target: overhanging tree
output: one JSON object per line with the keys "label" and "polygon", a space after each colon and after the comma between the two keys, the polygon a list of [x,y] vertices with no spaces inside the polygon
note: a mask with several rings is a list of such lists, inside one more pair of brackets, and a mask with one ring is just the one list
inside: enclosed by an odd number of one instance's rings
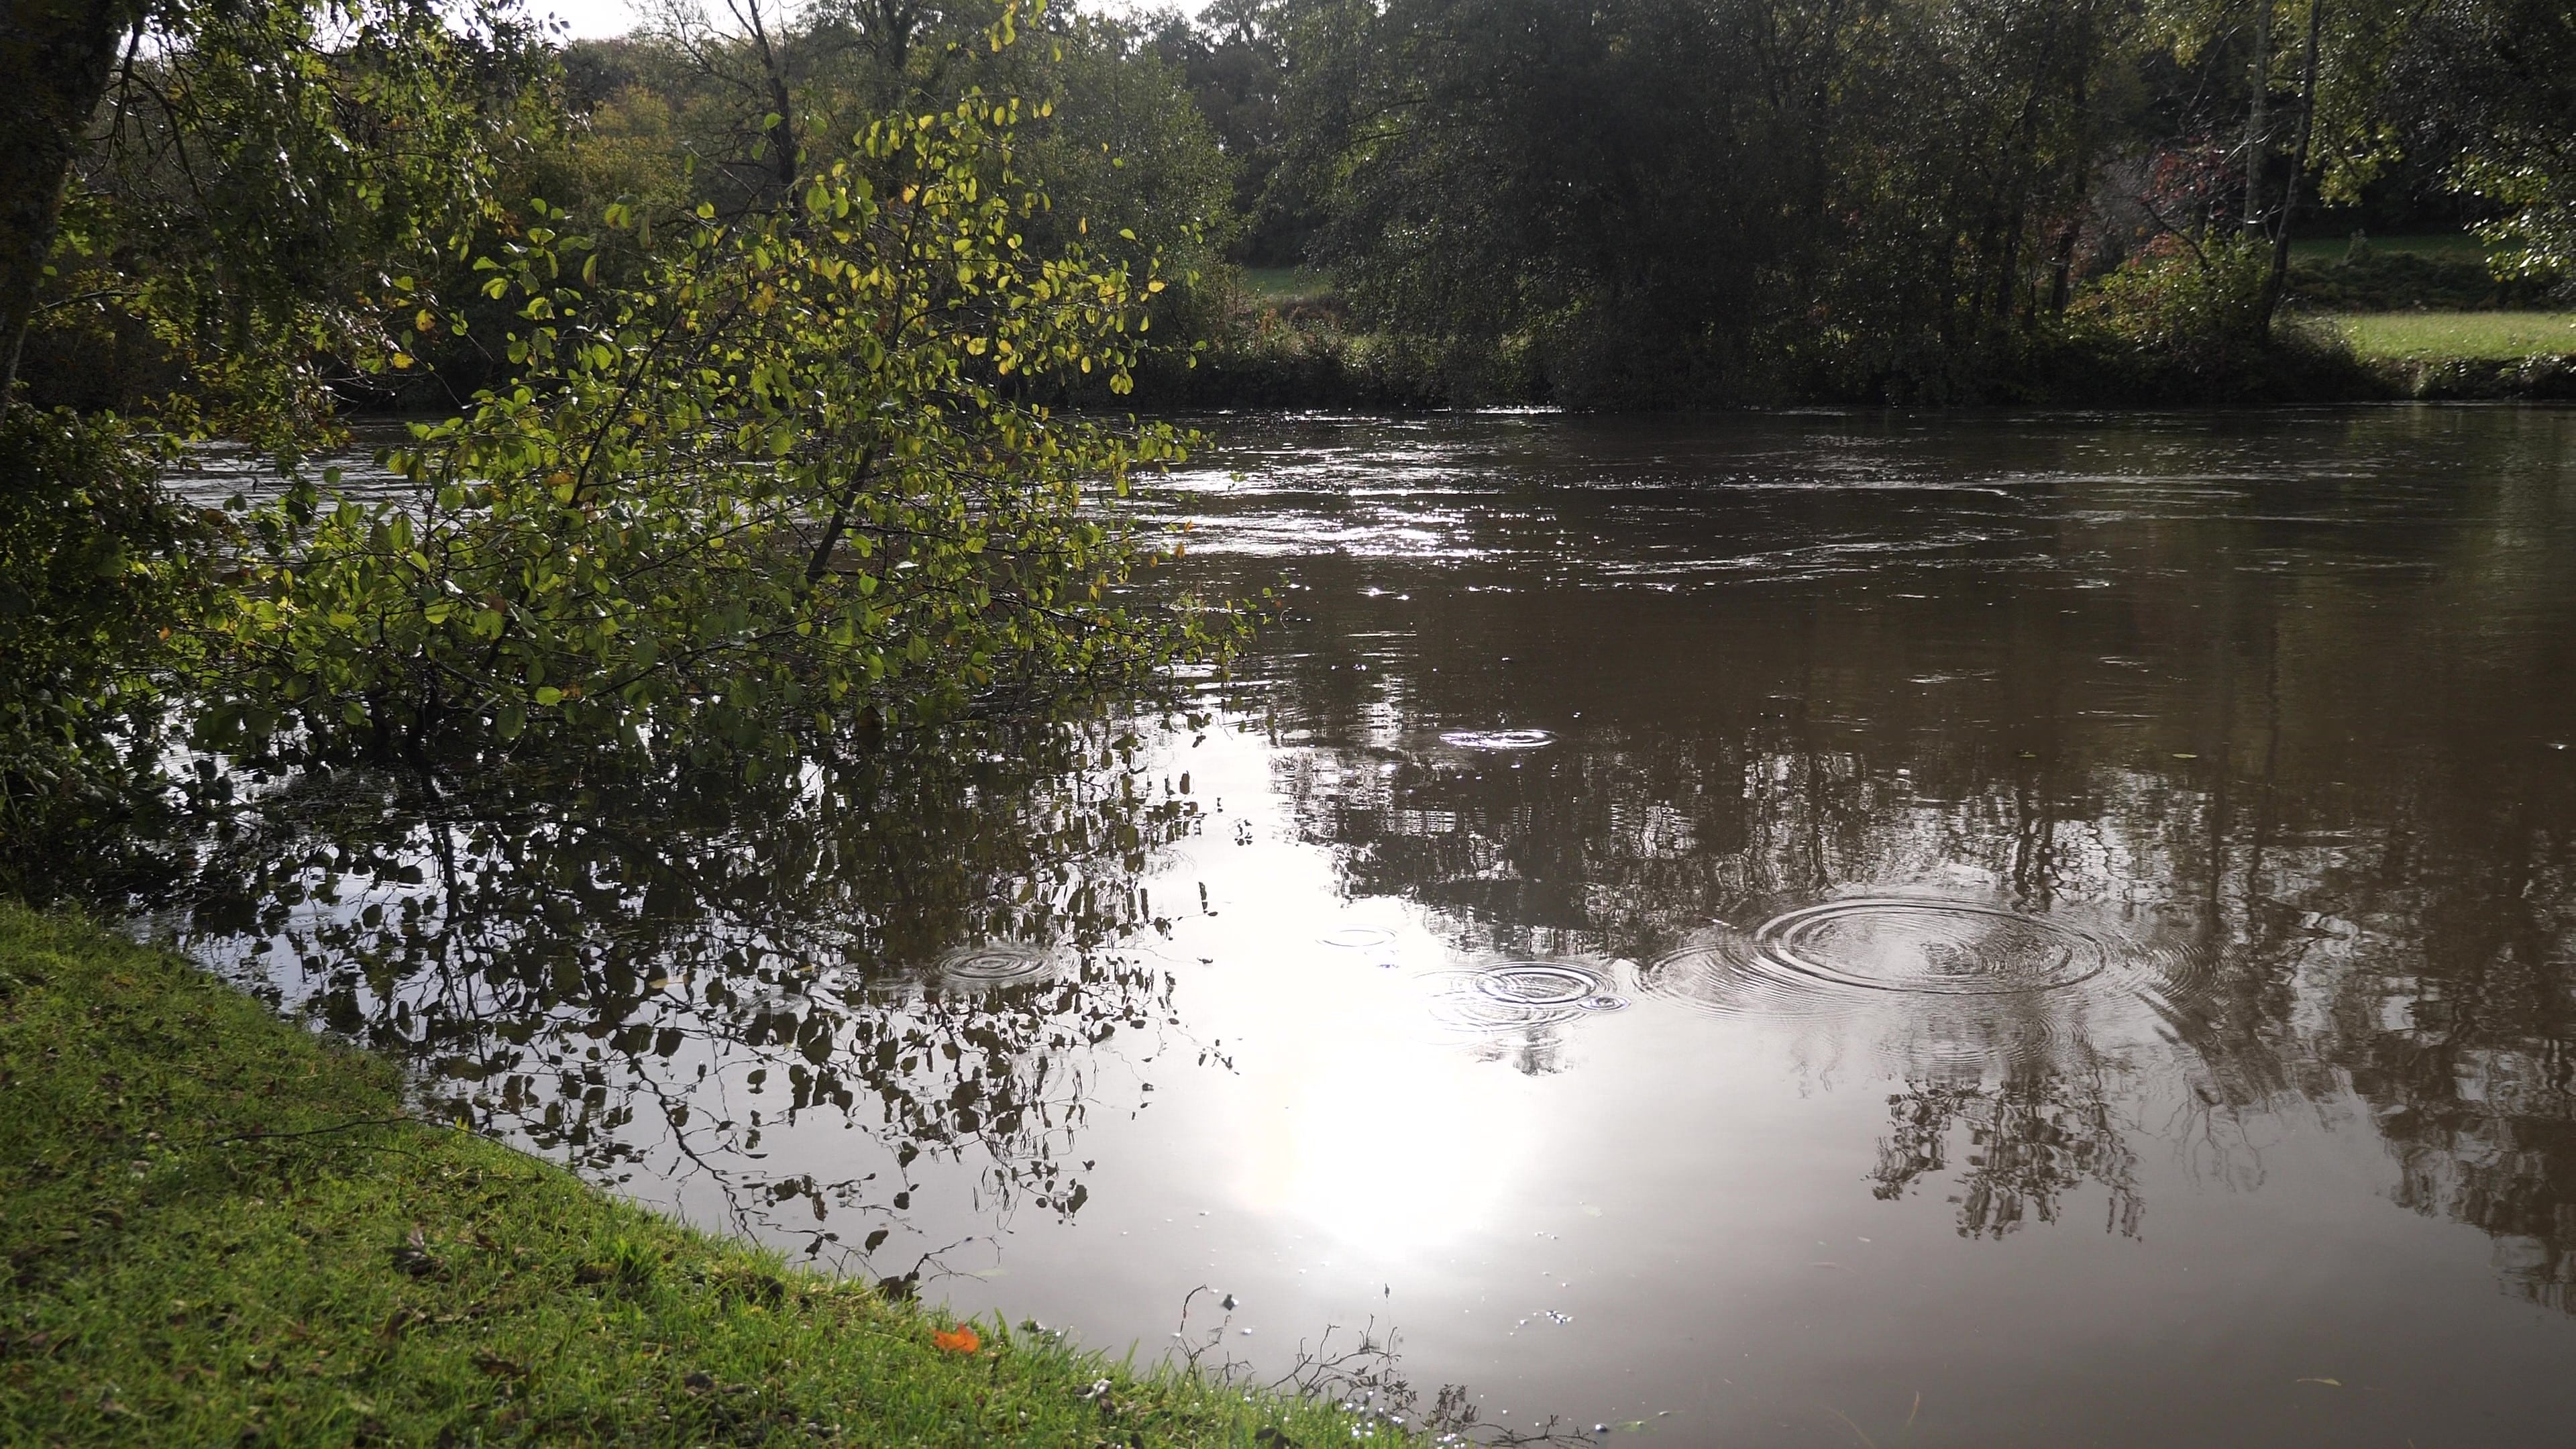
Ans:
{"label": "overhanging tree", "polygon": [[971,95],[949,110],[870,125],[849,159],[805,178],[791,206],[724,222],[711,204],[634,285],[586,284],[587,243],[550,207],[490,272],[489,291],[518,300],[520,327],[508,345],[522,374],[397,457],[422,490],[404,503],[337,505],[304,530],[285,509],[263,519],[267,551],[211,640],[209,735],[221,745],[254,744],[282,728],[379,747],[503,746],[528,735],[659,751],[760,755],[785,739],[827,742],[865,721],[931,717],[1021,685],[1118,674],[1222,651],[1233,616],[1129,590],[1162,553],[1156,540],[1091,507],[1098,493],[1123,493],[1130,473],[1180,456],[1169,428],[1065,418],[1034,400],[1086,375],[1124,393],[1162,283],[1153,266],[1104,261],[1082,241],[1042,255],[1027,240],[1048,203],[1018,172],[1019,103]]}

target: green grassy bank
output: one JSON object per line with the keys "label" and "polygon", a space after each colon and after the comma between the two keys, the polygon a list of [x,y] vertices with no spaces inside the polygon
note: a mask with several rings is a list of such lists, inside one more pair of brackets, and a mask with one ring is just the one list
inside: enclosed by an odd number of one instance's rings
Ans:
{"label": "green grassy bank", "polygon": [[310,1035],[182,960],[128,943],[88,923],[0,902],[0,1242],[9,1275],[0,1294],[0,1442],[12,1444],[1026,1444],[1030,1445],[1315,1444],[1396,1439],[1312,1401],[1254,1394],[1174,1372],[1130,1372],[1031,1334],[981,1324],[978,1347],[933,1344],[947,1319],[616,1202],[554,1167],[473,1135],[412,1120],[393,1066]]}
{"label": "green grassy bank", "polygon": [[2490,312],[2408,312],[2337,315],[2334,322],[2354,351],[2366,361],[2412,358],[2498,361],[2576,355],[2576,312],[2498,311]]}
{"label": "green grassy bank", "polygon": [[2326,320],[2338,331],[2366,373],[2391,395],[2423,399],[2576,400],[2576,311],[2366,313],[2330,315]]}
{"label": "green grassy bank", "polygon": [[1304,267],[1246,267],[1239,270],[1242,291],[1255,302],[1275,304],[1283,302],[1310,301],[1328,298],[1334,290],[1330,276],[1315,269]]}

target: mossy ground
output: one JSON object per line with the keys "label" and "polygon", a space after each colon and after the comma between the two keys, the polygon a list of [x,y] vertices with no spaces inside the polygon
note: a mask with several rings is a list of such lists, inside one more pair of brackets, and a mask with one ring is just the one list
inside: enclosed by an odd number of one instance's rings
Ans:
{"label": "mossy ground", "polygon": [[1181,1373],[1131,1371],[1033,1335],[982,1324],[975,1352],[935,1347],[944,1318],[616,1202],[560,1170],[491,1141],[410,1119],[395,1068],[302,1031],[178,958],[126,942],[87,922],[0,903],[0,1377],[0,1442],[38,1444],[1027,1444],[1031,1445],[1316,1444],[1397,1437],[1385,1424],[1361,1428],[1320,1402],[1245,1393]]}

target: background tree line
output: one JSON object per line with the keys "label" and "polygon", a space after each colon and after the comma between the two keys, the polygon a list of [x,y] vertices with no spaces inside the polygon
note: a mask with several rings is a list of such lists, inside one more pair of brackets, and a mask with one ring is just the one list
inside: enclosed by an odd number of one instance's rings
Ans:
{"label": "background tree line", "polygon": [[[463,260],[505,236],[531,196],[586,216],[613,202],[667,220],[707,203],[727,219],[779,202],[877,117],[986,94],[1030,101],[1014,160],[1051,201],[1027,240],[1038,251],[1079,235],[1121,260],[1164,259],[1156,322],[1219,366],[1191,378],[1187,351],[1141,361],[1149,402],[1258,400],[1268,310],[1231,268],[1311,267],[1332,295],[1304,321],[1391,349],[1417,398],[1539,397],[1583,406],[1818,398],[1961,401],[2028,395],[2080,375],[2103,397],[2221,396],[2296,385],[2275,338],[2294,235],[2483,226],[2527,298],[2569,275],[2576,223],[2576,15],[2550,0],[1339,0],[1219,0],[1196,13],[1007,7],[994,0],[653,0],[628,38],[560,43],[504,7],[447,20],[427,6],[173,8],[182,43],[123,49],[74,158],[65,247],[29,333],[36,400],[133,407],[210,334],[238,368],[249,323],[301,336],[345,393],[366,372],[367,272],[418,275],[470,298]],[[419,379],[354,394],[414,406],[457,401],[509,370],[492,329],[418,346]],[[262,88],[260,54],[302,56],[294,83]],[[120,287],[175,295],[119,306]]]}
{"label": "background tree line", "polygon": [[1672,0],[1222,0],[1189,25],[1167,18],[1157,35],[1241,167],[1246,260],[1304,259],[1331,270],[1361,326],[1417,339],[1456,394],[1519,392],[1598,406],[1790,399],[1979,400],[2045,391],[2045,380],[2091,375],[2099,396],[2222,395],[2279,383],[2275,324],[2295,234],[2484,225],[2506,270],[2535,278],[2568,276],[2576,130],[2576,12],[2543,0]]}

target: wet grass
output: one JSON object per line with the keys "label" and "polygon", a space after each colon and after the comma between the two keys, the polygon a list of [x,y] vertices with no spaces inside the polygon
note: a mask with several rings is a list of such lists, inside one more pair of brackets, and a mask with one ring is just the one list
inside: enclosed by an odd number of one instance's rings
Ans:
{"label": "wet grass", "polygon": [[[1355,1423],[1317,1401],[1243,1392],[1187,1373],[1131,1371],[1031,1332],[980,1324],[970,1345],[946,1318],[616,1202],[556,1168],[474,1135],[410,1119],[395,1068],[279,1021],[257,1002],[168,954],[132,945],[88,923],[0,902],[0,1244],[10,1276],[0,1299],[0,1442],[56,1444],[1285,1444],[1355,1443]],[[1383,1424],[1357,1433],[1392,1443]]]}
{"label": "wet grass", "polygon": [[2439,361],[2444,360],[2505,361],[2576,354],[2576,312],[2416,312],[2335,314],[2331,320],[2363,360]]}

